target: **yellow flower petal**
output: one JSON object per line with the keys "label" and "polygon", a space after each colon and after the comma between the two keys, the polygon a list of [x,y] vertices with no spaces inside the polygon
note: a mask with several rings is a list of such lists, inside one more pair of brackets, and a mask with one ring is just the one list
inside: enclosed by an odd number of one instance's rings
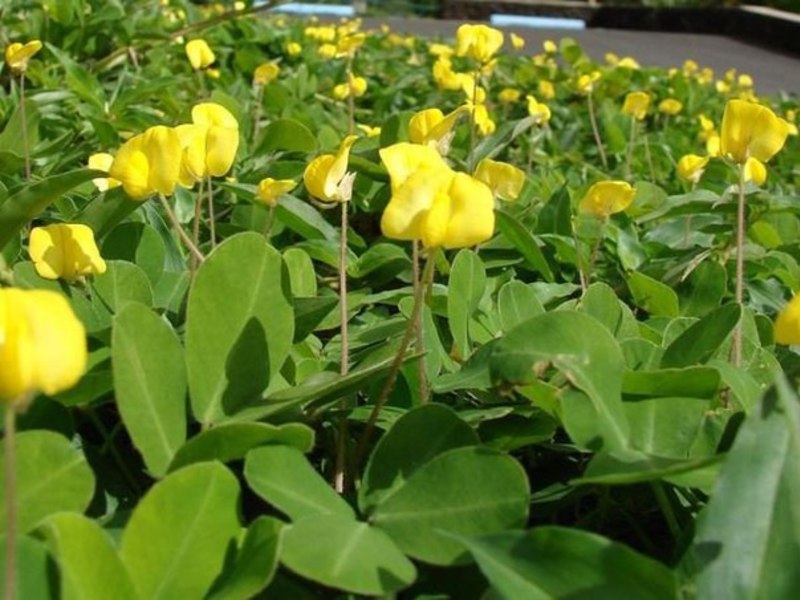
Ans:
{"label": "yellow flower petal", "polygon": [[399,189],[413,173],[422,168],[443,169],[449,168],[437,150],[432,147],[402,142],[379,150],[379,154],[390,176],[391,188],[393,193]]}
{"label": "yellow flower petal", "polygon": [[349,196],[345,197],[343,184],[347,170],[350,149],[357,139],[357,136],[347,136],[343,141],[336,155],[328,154],[317,157],[307,166],[304,175],[304,183],[306,188],[313,197],[324,202],[332,202],[349,201]]}
{"label": "yellow flower petal", "polygon": [[278,77],[281,68],[275,63],[269,62],[262,64],[255,69],[253,77],[253,82],[257,85],[266,85]]}
{"label": "yellow flower petal", "polygon": [[494,202],[491,191],[485,184],[463,173],[457,173],[450,184],[449,195],[451,199],[450,209],[451,213],[446,236],[443,242],[444,248],[462,248],[476,245],[490,239],[494,232]]}
{"label": "yellow flower petal", "polygon": [[100,255],[92,231],[88,226],[80,224],[55,224],[44,227],[36,227],[30,232],[29,253],[38,274],[47,279],[61,278],[70,283],[85,275],[100,274],[106,272],[106,264]]}
{"label": "yellow flower petal", "polygon": [[[88,160],[88,168],[109,172],[114,159],[113,155],[106,153],[95,153],[90,156]],[[121,182],[112,178],[95,178],[92,181],[99,191],[103,192],[109,189],[120,186]]]}
{"label": "yellow flower petal", "polygon": [[800,344],[800,294],[794,296],[784,309],[778,315],[774,323],[774,332],[775,340],[778,344],[789,345],[795,345]]}
{"label": "yellow flower petal", "polygon": [[186,53],[191,65],[195,70],[207,68],[215,61],[215,55],[204,39],[195,39],[188,42],[185,46]]}
{"label": "yellow flower petal", "polygon": [[640,92],[632,92],[626,95],[622,110],[623,113],[633,116],[638,120],[644,119],[647,114],[651,100],[650,94],[638,91]]}
{"label": "yellow flower petal", "polygon": [[510,164],[492,160],[487,158],[480,161],[477,166],[474,174],[474,178],[482,182],[488,186],[492,192],[492,194],[505,201],[512,201],[516,200],[520,193],[525,181],[525,176],[524,172]]}
{"label": "yellow flower petal", "polygon": [[669,98],[660,102],[658,106],[658,110],[663,113],[670,115],[675,115],[681,112],[683,106],[681,102],[673,98]]}
{"label": "yellow flower petal", "polygon": [[626,210],[632,202],[636,192],[628,183],[620,181],[602,181],[591,186],[579,204],[580,212],[592,214],[601,219],[607,219],[610,215]]}
{"label": "yellow flower petal", "polygon": [[744,171],[744,181],[752,181],[759,186],[763,185],[767,177],[767,171],[765,165],[757,159],[753,157],[748,158],[743,167]]}
{"label": "yellow flower petal", "polygon": [[5,60],[11,69],[17,71],[23,71],[27,68],[30,58],[38,52],[42,47],[42,42],[39,40],[33,40],[23,44],[18,42],[10,44],[5,51]]}
{"label": "yellow flower petal", "polygon": [[488,63],[503,44],[503,33],[496,29],[483,25],[477,25],[463,24],[458,29],[456,35],[456,56],[468,56],[473,59],[482,64]]}
{"label": "yellow flower petal", "polygon": [[720,135],[721,141],[720,150],[721,154],[742,165],[751,157],[758,159],[761,163],[766,163],[783,147],[789,132],[786,122],[779,118],[767,107],[743,100],[730,100],[726,106],[723,118]]}
{"label": "yellow flower petal", "polygon": [[282,180],[278,180],[268,177],[259,182],[257,190],[256,199],[268,206],[273,207],[277,205],[280,196],[293,190],[297,184],[295,181],[286,179]]}
{"label": "yellow flower petal", "polygon": [[677,172],[680,178],[693,183],[698,183],[702,175],[709,160],[708,156],[705,157],[692,154],[684,155],[678,162],[677,167]]}
{"label": "yellow flower petal", "polygon": [[[402,177],[402,183],[393,188],[392,196],[383,213],[381,220],[381,230],[386,237],[403,240],[422,240],[426,230],[435,235],[435,221],[426,224],[427,213],[431,208],[437,195],[446,191],[455,173],[447,167],[423,165]],[[382,159],[387,162],[382,150]],[[438,158],[438,153],[434,152]]]}
{"label": "yellow flower petal", "polygon": [[52,395],[72,387],[84,373],[87,355],[85,330],[82,324],[76,317],[66,299],[58,293],[44,290],[22,290],[14,288],[0,289],[0,399],[12,401],[26,394],[40,391]]}

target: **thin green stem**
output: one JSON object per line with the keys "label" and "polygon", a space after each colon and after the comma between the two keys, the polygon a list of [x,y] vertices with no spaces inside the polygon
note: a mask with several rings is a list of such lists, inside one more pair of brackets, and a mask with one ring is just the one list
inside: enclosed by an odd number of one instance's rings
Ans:
{"label": "thin green stem", "polygon": [[[199,186],[197,198],[195,200],[195,207],[192,226],[192,243],[195,248],[199,247],[200,226],[202,215],[203,185],[204,181],[201,179],[199,182]],[[195,254],[192,252],[190,259],[190,279],[193,280],[195,273],[200,262]]]}
{"label": "thin green stem", "polygon": [[676,516],[672,505],[668,497],[664,488],[664,484],[660,481],[651,482],[651,487],[657,502],[663,514],[669,529],[674,538],[678,538],[682,532]]}
{"label": "thin green stem", "polygon": [[[739,168],[737,219],[736,244],[736,266],[735,299],[736,303],[741,307],[743,306],[744,278],[744,250],[746,219],[745,218],[745,174],[743,163]],[[741,367],[742,361],[742,350],[743,340],[742,323],[741,318],[734,331],[732,354],[732,359],[734,366]]]}
{"label": "thin green stem", "polygon": [[260,125],[263,101],[264,89],[265,85],[259,85],[258,88],[253,118],[254,122],[253,127],[253,145],[255,146],[260,129]]}
{"label": "thin green stem", "polygon": [[4,574],[5,579],[4,590],[4,599],[9,600],[16,600],[17,562],[17,519],[15,438],[16,420],[16,414],[15,403],[6,403],[4,418],[5,483],[6,525],[6,540]]}
{"label": "thin green stem", "polygon": [[[339,292],[341,353],[340,364],[340,374],[345,377],[349,372],[349,338],[347,292],[347,286],[348,202],[341,202],[341,223],[339,255]],[[334,486],[337,492],[343,493],[345,486],[345,474],[347,462],[347,428],[346,399],[342,399],[339,404],[341,414],[339,418],[337,448],[334,481]]]}
{"label": "thin green stem", "polygon": [[[390,367],[383,387],[373,407],[357,447],[355,464],[358,468],[362,464],[371,436],[378,418],[383,407],[386,403],[393,388],[400,369],[405,358],[405,354],[414,335],[414,325],[422,308],[422,294],[415,298],[411,316],[408,323],[398,351]],[[433,280],[436,249],[432,249],[427,258],[422,276],[423,287]]]}
{"label": "thin green stem", "polygon": [[353,81],[353,72],[352,68],[353,64],[353,57],[351,54],[348,59],[346,71],[348,90],[347,105],[348,103],[348,135],[353,135],[355,132],[355,105]]}
{"label": "thin green stem", "polygon": [[214,202],[211,178],[209,174],[206,180],[206,188],[208,199],[208,213],[211,245],[212,251],[216,246],[216,226],[215,221],[216,219],[214,207]]}
{"label": "thin green stem", "polygon": [[20,106],[22,125],[22,136],[24,155],[26,180],[30,181],[32,175],[31,166],[30,149],[28,135],[27,118],[25,96],[25,74],[23,70],[20,74]]}
{"label": "thin green stem", "polygon": [[171,225],[185,245],[189,252],[201,263],[205,260],[205,257],[193,242],[183,229],[175,214],[170,207],[168,202],[164,196],[158,193],[159,200],[166,213]]}
{"label": "thin green stem", "polygon": [[583,254],[576,230],[574,221],[573,219],[571,229],[576,252],[576,260],[582,295],[586,293],[588,286],[587,279],[587,275],[583,258]]}
{"label": "thin green stem", "polygon": [[470,173],[474,170],[473,155],[477,133],[477,126],[475,119],[477,104],[478,87],[480,74],[480,66],[474,71],[473,78],[472,103],[470,117],[470,136],[469,143],[468,164],[467,166]]}
{"label": "thin green stem", "polygon": [[[412,245],[412,270],[414,302],[417,303],[423,301],[424,288],[423,283],[420,279],[420,245],[418,240],[413,240]],[[427,403],[429,394],[426,374],[424,357],[419,361],[418,370],[419,397],[421,405]],[[415,351],[420,354],[424,354],[425,348],[423,326],[423,312],[421,309],[414,324],[415,332]]]}
{"label": "thin green stem", "polygon": [[603,166],[606,171],[608,170],[608,164],[607,159],[597,123],[592,93],[590,91],[587,95],[588,107],[591,127],[595,141]]}
{"label": "thin green stem", "polygon": [[635,116],[631,116],[631,126],[630,137],[626,155],[625,170],[625,179],[628,180],[631,178],[631,167],[633,151],[635,145],[637,128],[637,120]]}
{"label": "thin green stem", "polygon": [[643,139],[645,150],[646,159],[648,163],[650,179],[651,183],[655,184],[655,173],[650,148],[648,135],[644,132]]}

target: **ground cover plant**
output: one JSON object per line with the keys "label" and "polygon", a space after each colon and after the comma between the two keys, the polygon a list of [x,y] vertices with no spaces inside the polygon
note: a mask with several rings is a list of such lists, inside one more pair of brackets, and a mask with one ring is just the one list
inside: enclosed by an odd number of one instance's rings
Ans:
{"label": "ground cover plant", "polygon": [[353,21],[325,23],[265,15],[244,4],[200,7],[184,2],[71,1],[7,2],[1,12],[6,56],[0,78],[0,397],[5,408],[0,529],[6,598],[639,598],[783,598],[800,587],[794,563],[800,544],[800,410],[797,395],[800,267],[796,97],[761,98],[749,73],[715,73],[691,61],[664,71],[613,54],[596,63],[568,38],[530,48],[519,37],[480,26],[463,26],[455,40],[426,40]]}

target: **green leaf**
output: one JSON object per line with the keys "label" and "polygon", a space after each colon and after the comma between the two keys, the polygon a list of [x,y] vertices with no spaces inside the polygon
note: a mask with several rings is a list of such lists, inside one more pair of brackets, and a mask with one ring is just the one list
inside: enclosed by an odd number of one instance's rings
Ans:
{"label": "green leaf", "polygon": [[25,183],[23,187],[12,193],[0,206],[0,249],[4,248],[19,231],[32,220],[36,218],[52,203],[73,188],[91,179],[105,175],[103,172],[87,169],[81,169],[52,176],[33,183]]}
{"label": "green leaf", "polygon": [[656,456],[679,458],[689,458],[692,445],[701,432],[706,412],[710,410],[710,401],[706,399],[686,397],[660,397],[623,402],[623,404],[630,427],[630,446]]}
{"label": "green leaf", "polygon": [[624,369],[624,359],[618,344],[607,329],[594,318],[578,312],[564,310],[542,314],[524,322],[509,332],[495,344],[490,361],[491,380],[497,384],[525,385],[537,381],[537,369],[550,363],[567,376],[571,384],[585,392],[584,400],[571,401],[574,395],[564,398],[565,426],[575,440],[570,423],[578,420],[593,423],[590,438],[581,441],[592,447],[600,445],[606,449],[623,448],[627,446],[628,430],[621,399],[621,382]]}
{"label": "green leaf", "polygon": [[327,586],[353,593],[371,596],[383,596],[408,586],[416,579],[416,569],[385,533],[368,525],[340,515],[329,514],[310,517],[286,527],[283,533],[281,561],[288,569],[304,577]]}
{"label": "green leaf", "polygon": [[435,457],[450,449],[479,444],[478,437],[471,427],[450,408],[440,404],[427,404],[411,410],[397,420],[392,427],[378,442],[368,462],[358,495],[359,507],[363,513],[367,513],[384,498],[391,495],[400,487],[404,485],[415,472]]}
{"label": "green leaf", "polygon": [[642,371],[629,371],[625,373],[622,385],[622,392],[626,395],[649,397],[660,397],[679,396],[711,399],[719,390],[721,378],[718,370],[710,367],[695,366],[678,369],[666,369]]}
{"label": "green leaf", "polygon": [[713,484],[717,475],[718,466],[724,458],[724,454],[697,458],[675,458],[652,456],[639,452],[627,452],[618,454],[599,453],[593,457],[582,477],[571,482],[575,485],[624,485],[659,480],[676,481],[681,478],[680,485],[708,490]]}
{"label": "green leaf", "polygon": [[440,565],[463,563],[468,558],[461,545],[447,536],[448,532],[468,536],[487,534],[523,526],[527,520],[529,497],[529,485],[524,471],[517,461],[505,454],[479,447],[463,447],[450,450],[438,455],[416,471],[404,484],[382,499],[371,515],[371,523],[386,532],[406,554],[424,562]]}
{"label": "green leaf", "polygon": [[182,345],[168,322],[158,317],[148,308],[140,304],[130,303],[115,317],[112,336],[112,358],[115,394],[122,420],[136,448],[142,455],[149,472],[158,477],[163,476],[176,453],[186,439],[186,372]]}
{"label": "green leaf", "polygon": [[59,568],[61,585],[60,597],[65,600],[75,599],[86,600],[104,600],[110,598],[122,600],[134,600],[138,597],[134,589],[131,579],[116,550],[109,535],[93,521],[79,514],[73,513],[57,513],[45,520],[39,530],[44,536]]}
{"label": "green leaf", "polygon": [[[16,586],[17,596],[20,600],[29,599],[41,599],[58,598],[58,585],[57,570],[43,542],[27,536],[18,535],[16,541]],[[7,540],[5,534],[0,534],[0,564],[6,565]],[[5,582],[6,576],[5,569],[0,569],[0,589],[5,589]]]}
{"label": "green leaf", "polygon": [[512,280],[502,286],[498,292],[497,309],[503,331],[509,331],[522,322],[545,312],[544,308],[533,290],[525,284],[516,280]]}
{"label": "green leaf", "polygon": [[214,250],[199,268],[189,294],[186,323],[186,358],[192,409],[200,423],[216,422],[259,399],[284,361],[293,339],[294,319],[290,298],[289,283],[280,254],[257,233],[242,233],[227,239]]}
{"label": "green leaf", "polygon": [[467,546],[499,597],[511,599],[546,600],[554,598],[567,598],[578,600],[622,598],[648,600],[672,600],[677,597],[678,589],[676,578],[668,568],[656,561],[599,535],[570,528],[545,526],[526,531],[512,531],[471,539],[464,537],[458,538]]}
{"label": "green leaf", "polygon": [[292,301],[295,317],[295,330],[293,338],[294,343],[301,342],[319,326],[331,313],[339,304],[338,296],[332,295],[319,297],[307,298],[293,296]]}
{"label": "green leaf", "polygon": [[475,312],[483,295],[486,283],[486,278],[484,266],[477,254],[464,248],[457,255],[453,263],[448,284],[447,305],[448,323],[456,345],[462,356],[468,356],[471,352],[471,346],[468,332],[470,319]]}
{"label": "green leaf", "polygon": [[744,422],[721,469],[714,491],[698,522],[694,541],[683,561],[686,569],[692,576],[698,598],[750,599],[792,598],[800,587],[800,572],[795,568],[800,549],[800,405],[795,394],[782,377]]}
{"label": "green leaf", "polygon": [[293,447],[276,445],[257,448],[248,452],[245,462],[245,478],[253,491],[295,521],[317,515],[334,515],[353,518],[354,514],[352,509],[322,478],[312,466],[302,452]]}
{"label": "green leaf", "polygon": [[305,454],[313,448],[315,431],[301,423],[289,423],[279,426],[262,423],[224,423],[201,432],[193,437],[177,451],[169,467],[169,471],[174,471],[187,465],[207,461],[219,461],[225,463],[242,459],[251,449],[268,444],[280,444],[294,447]]}
{"label": "green leaf", "polygon": [[106,272],[94,278],[93,287],[98,297],[111,312],[118,313],[127,305],[131,303],[138,303],[147,306],[152,306],[152,290],[149,279],[142,269],[131,263],[123,261],[106,261],[107,267]]}
{"label": "green leaf", "polygon": [[[137,209],[143,206],[143,202],[131,199],[124,191],[122,187],[117,187],[97,196],[92,200],[76,215],[74,222],[87,225],[94,231],[97,238],[102,238],[121,222]],[[101,176],[96,173],[93,177]]]}
{"label": "green leaf", "polygon": [[105,110],[104,107],[107,101],[105,92],[103,86],[95,77],[90,74],[88,70],[74,60],[65,52],[51,44],[47,43],[46,45],[49,51],[54,55],[64,68],[66,73],[66,82],[70,89],[82,100],[94,108],[98,113],[103,114]]}
{"label": "green leaf", "polygon": [[103,241],[101,253],[105,260],[121,260],[136,264],[145,272],[154,287],[163,274],[165,265],[166,253],[165,245],[161,238],[154,228],[144,223],[127,222],[115,227]]}
{"label": "green leaf", "polygon": [[[37,146],[39,139],[39,131],[40,113],[35,102],[28,98],[25,102],[25,111],[26,123],[22,118],[22,105],[17,105],[7,122],[5,127],[0,135],[0,152],[7,152],[17,157],[24,158],[24,149],[20,142],[27,132],[28,147],[32,149]],[[26,126],[23,130],[24,122]]]}
{"label": "green leaf", "polygon": [[156,599],[189,598],[203,598],[222,569],[228,547],[234,540],[240,529],[238,514],[239,485],[235,477],[220,463],[202,463],[187,467],[169,475],[152,487],[136,506],[123,532],[120,548],[120,555],[130,574],[140,598]]}
{"label": "green leaf", "polygon": [[666,349],[662,358],[661,366],[666,368],[675,367],[683,367],[707,362],[716,353],[739,322],[742,315],[741,307],[737,304],[729,304],[716,309],[692,325],[672,342]]}
{"label": "green leaf", "polygon": [[311,258],[306,252],[299,248],[290,248],[283,253],[283,259],[287,266],[290,279],[292,297],[313,297],[317,296],[317,278]]}
{"label": "green leaf", "polygon": [[254,597],[266,587],[272,579],[278,566],[278,554],[280,547],[280,534],[285,524],[276,518],[263,516],[255,519],[250,525],[232,563],[216,582],[209,595],[210,600],[248,600]]}
{"label": "green leaf", "polygon": [[[94,475],[82,452],[72,447],[69,441],[61,435],[46,430],[35,430],[20,432],[16,437],[17,518],[18,530],[24,532],[31,530],[44,518],[53,513],[63,511],[83,512],[88,506],[94,491]],[[0,534],[6,531],[6,513],[5,494],[0,501]],[[3,458],[0,468],[0,488],[6,489],[5,448],[0,453]]]}
{"label": "green leaf", "polygon": [[325,219],[314,206],[291,195],[287,194],[282,196],[281,200],[276,209],[276,216],[284,224],[307,240],[320,239],[333,240],[338,244],[339,234],[338,230],[329,223]]}
{"label": "green leaf", "polygon": [[261,135],[261,141],[255,151],[256,155],[278,151],[289,152],[298,152],[306,154],[316,153],[318,146],[314,134],[304,125],[298,121],[290,119],[280,119],[269,124],[263,131]]}
{"label": "green leaf", "polygon": [[541,274],[547,282],[553,282],[555,278],[551,268],[532,233],[515,218],[502,210],[495,211],[498,229],[503,235],[522,255],[529,268]]}
{"label": "green leaf", "polygon": [[626,279],[635,304],[653,316],[677,317],[679,313],[679,303],[678,296],[672,288],[640,272],[632,272]]}
{"label": "green leaf", "polygon": [[615,337],[620,338],[638,337],[638,329],[635,319],[619,299],[613,289],[605,283],[600,282],[590,285],[580,301],[580,310],[600,321]]}

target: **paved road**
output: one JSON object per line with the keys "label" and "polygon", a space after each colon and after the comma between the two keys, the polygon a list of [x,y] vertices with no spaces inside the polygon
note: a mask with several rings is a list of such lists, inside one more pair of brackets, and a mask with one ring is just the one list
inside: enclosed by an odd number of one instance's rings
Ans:
{"label": "paved road", "polygon": [[[613,52],[621,56],[631,55],[644,66],[679,67],[687,58],[692,58],[701,65],[713,68],[719,78],[730,67],[749,74],[754,78],[757,92],[761,94],[774,94],[780,91],[800,94],[800,58],[788,55],[723,36],[676,33],[659,33],[622,30],[591,29],[571,31],[560,29],[538,29],[523,27],[507,27],[505,31],[512,31],[524,37],[531,54],[540,51],[542,41],[549,39],[557,40],[563,37],[571,37],[577,40],[592,58],[602,61],[605,52]],[[427,19],[390,18],[381,19],[365,19],[365,25],[370,28],[386,22],[398,33],[410,33],[421,35],[452,37],[461,22]]]}

